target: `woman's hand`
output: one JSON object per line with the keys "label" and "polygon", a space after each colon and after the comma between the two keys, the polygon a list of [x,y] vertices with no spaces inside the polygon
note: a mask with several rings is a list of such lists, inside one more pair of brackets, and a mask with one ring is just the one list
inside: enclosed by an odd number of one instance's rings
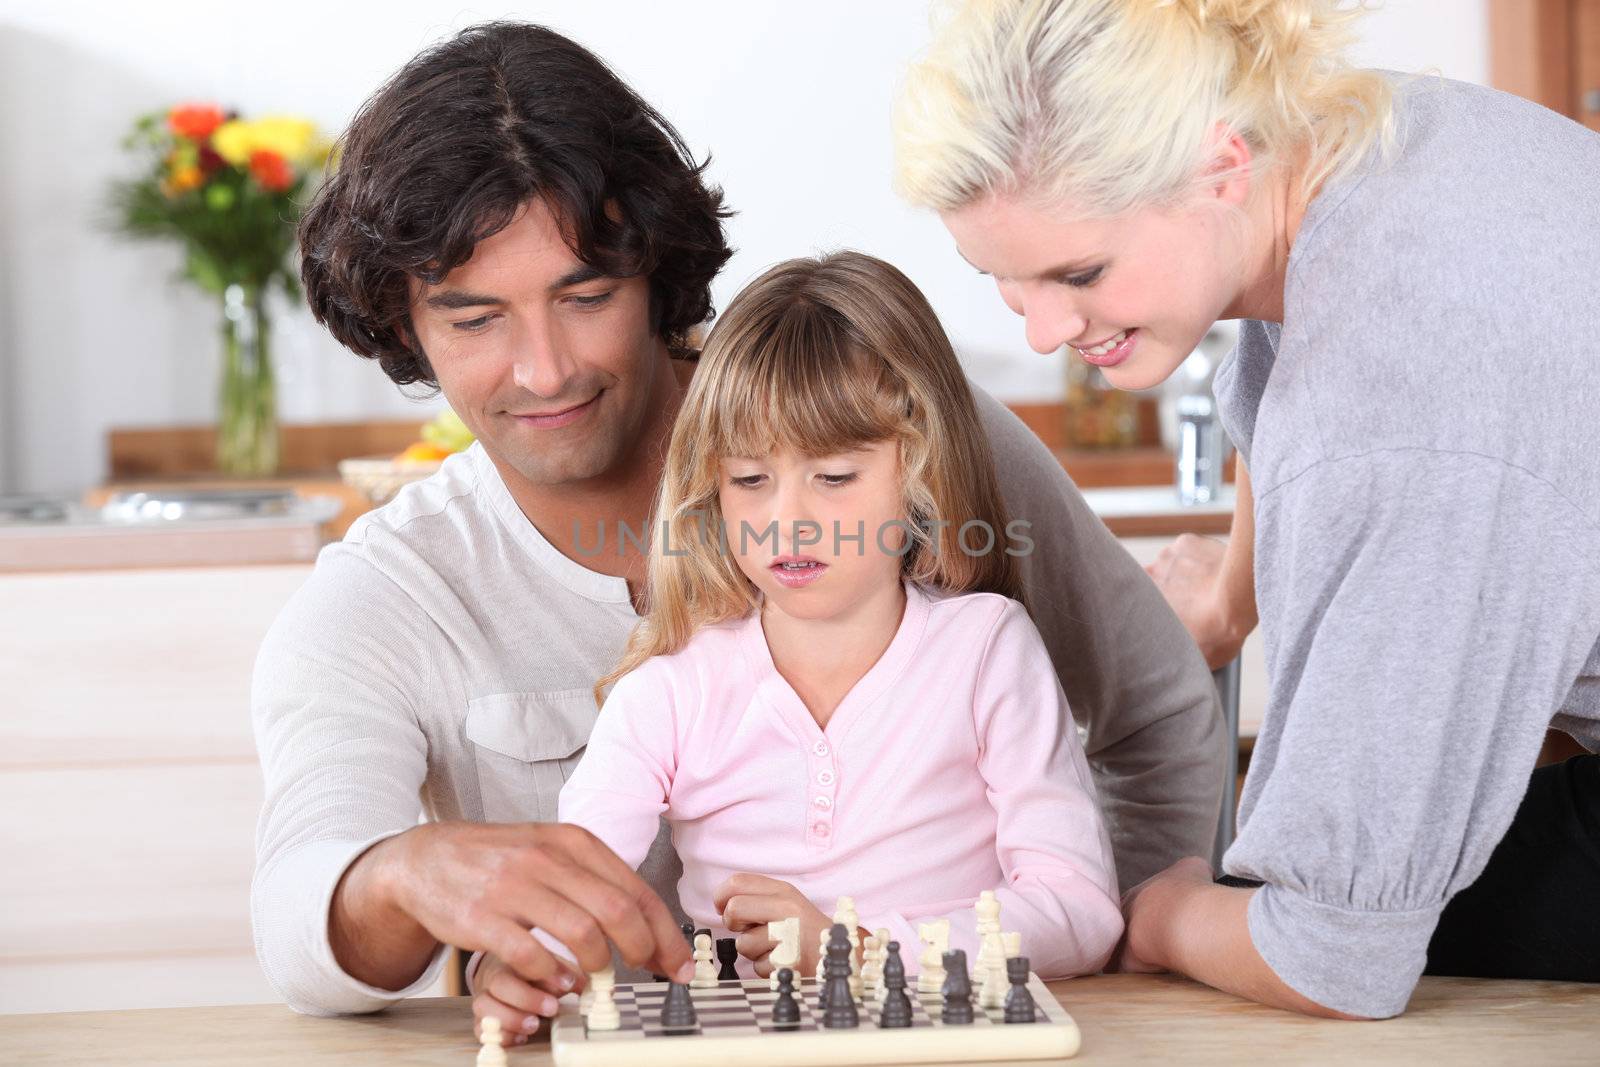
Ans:
{"label": "woman's hand", "polygon": [[500,1020],[503,1045],[523,1045],[541,1026],[541,1019],[555,1016],[558,1010],[557,997],[564,992],[582,989],[583,979],[579,976],[565,973],[530,983],[490,953],[486,954],[481,959],[473,977],[474,994],[473,1005],[476,1032],[481,1032],[482,1021],[491,1014]]}
{"label": "woman's hand", "polygon": [[715,903],[726,929],[735,936],[740,954],[752,960],[758,975],[765,978],[773,972],[769,956],[776,944],[767,936],[767,923],[798,917],[800,928],[800,960],[795,966],[798,975],[809,974],[815,970],[820,957],[819,944],[822,931],[831,927],[833,921],[815,906],[792,884],[762,875],[743,873],[733,875],[716,890]]}
{"label": "woman's hand", "polygon": [[1255,622],[1252,597],[1247,618],[1243,618],[1229,590],[1224,567],[1228,546],[1216,539],[1185,533],[1163,549],[1155,561],[1145,568],[1185,627],[1191,634],[1213,670],[1224,666],[1236,658]]}
{"label": "woman's hand", "polygon": [[1137,973],[1158,973],[1169,969],[1164,944],[1170,923],[1172,894],[1185,892],[1192,887],[1213,885],[1213,872],[1209,862],[1199,857],[1187,857],[1124,893],[1121,904],[1127,929],[1106,971]]}

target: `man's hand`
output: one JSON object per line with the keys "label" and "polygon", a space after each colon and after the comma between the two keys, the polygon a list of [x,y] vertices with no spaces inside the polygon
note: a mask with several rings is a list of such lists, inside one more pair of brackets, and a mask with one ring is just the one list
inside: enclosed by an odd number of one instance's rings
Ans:
{"label": "man's hand", "polygon": [[796,965],[797,974],[811,974],[820,960],[819,945],[821,932],[832,926],[832,920],[817,908],[790,883],[760,875],[741,873],[732,876],[716,890],[714,902],[726,929],[735,936],[740,954],[753,961],[758,976],[769,977],[773,969],[768,955],[777,944],[768,937],[766,924],[794,917],[800,920],[800,960]]}
{"label": "man's hand", "polygon": [[1255,622],[1253,617],[1243,617],[1230,596],[1223,571],[1228,546],[1215,539],[1185,533],[1161,550],[1156,560],[1145,568],[1199,647],[1209,666],[1214,670],[1226,665],[1237,656]]}
{"label": "man's hand", "polygon": [[330,914],[330,938],[337,961],[353,977],[384,988],[399,989],[416,979],[439,942],[490,953],[525,982],[543,989],[559,988],[562,978],[580,978],[529,933],[535,926],[568,947],[583,972],[598,971],[611,963],[610,942],[626,964],[690,981],[693,969],[690,951],[665,904],[630,868],[585,829],[563,824],[485,824],[456,822],[425,824],[377,844],[353,864],[337,888]]}

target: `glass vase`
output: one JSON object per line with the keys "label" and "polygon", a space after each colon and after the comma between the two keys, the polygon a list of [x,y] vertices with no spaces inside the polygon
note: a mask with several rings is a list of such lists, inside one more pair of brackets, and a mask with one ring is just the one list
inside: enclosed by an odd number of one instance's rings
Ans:
{"label": "glass vase", "polygon": [[264,307],[264,288],[250,284],[229,284],[224,291],[222,324],[223,359],[216,438],[216,465],[221,474],[243,477],[261,477],[275,473],[278,463],[278,439],[275,386],[270,350],[270,323]]}

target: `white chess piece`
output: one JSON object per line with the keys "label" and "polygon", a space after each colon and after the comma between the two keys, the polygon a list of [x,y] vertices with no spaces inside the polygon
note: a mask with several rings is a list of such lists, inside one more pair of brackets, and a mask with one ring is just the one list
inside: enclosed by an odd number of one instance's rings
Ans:
{"label": "white chess piece", "polygon": [[983,890],[975,906],[977,921],[977,931],[981,939],[984,934],[1001,932],[999,920],[1001,907],[994,890]]}
{"label": "white chess piece", "polygon": [[875,936],[865,938],[862,963],[860,971],[861,996],[874,998],[881,978],[881,951],[879,939]]}
{"label": "white chess piece", "polygon": [[1005,952],[1000,932],[990,932],[983,935],[983,942],[979,955],[980,963],[979,972],[981,980],[978,1003],[980,1008],[1003,1008],[1006,996],[1009,990],[1009,980],[1005,970]]}
{"label": "white chess piece", "polygon": [[620,1012],[614,1000],[615,978],[613,969],[609,966],[603,970],[589,975],[589,989],[592,998],[585,1016],[587,1029],[591,1031],[613,1031],[620,1028]]}
{"label": "white chess piece", "polygon": [[[778,943],[768,957],[772,967],[770,978],[770,988],[775,992],[778,988],[778,971],[783,968],[796,969],[800,956],[799,938],[800,934],[799,919],[795,917],[768,924],[768,937]],[[798,988],[799,975],[796,974],[796,984]]]}
{"label": "white chess piece", "polygon": [[499,1018],[487,1015],[482,1021],[480,1029],[480,1048],[475,1062],[477,1067],[508,1067],[508,1060],[502,1044],[502,1032]]}
{"label": "white chess piece", "polygon": [[883,981],[883,969],[888,957],[888,946],[891,939],[888,928],[878,928],[873,932],[879,946],[877,956],[877,984],[873,998],[880,1008],[886,999],[887,988]]}
{"label": "white chess piece", "polygon": [[714,957],[711,938],[708,933],[698,933],[694,940],[693,958],[695,962],[694,975],[691,981],[691,987],[698,988],[716,987],[718,983],[718,969],[713,961]]}
{"label": "white chess piece", "polygon": [[862,964],[859,954],[859,919],[852,896],[842,896],[837,899],[833,922],[844,926],[850,946],[849,960],[851,967],[849,981],[853,997],[860,999],[862,992],[861,968]]}
{"label": "white chess piece", "polygon": [[826,960],[826,954],[831,931],[827,926],[820,931],[819,944],[819,956],[814,976],[820,990],[825,979],[824,965]]}
{"label": "white chess piece", "polygon": [[949,947],[950,919],[939,919],[932,922],[918,924],[918,934],[925,947],[919,962],[920,967],[916,989],[920,992],[939,992],[944,982],[943,954]]}

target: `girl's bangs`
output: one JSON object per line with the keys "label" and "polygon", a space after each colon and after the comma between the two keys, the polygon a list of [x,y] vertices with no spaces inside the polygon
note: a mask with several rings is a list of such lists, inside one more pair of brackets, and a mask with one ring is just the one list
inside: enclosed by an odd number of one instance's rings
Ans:
{"label": "girl's bangs", "polygon": [[867,350],[835,312],[803,300],[790,305],[777,320],[748,338],[741,352],[722,353],[721,388],[714,389],[708,421],[710,454],[719,457],[760,457],[785,448],[810,457],[835,454],[901,435],[908,407],[907,392],[885,362]]}

